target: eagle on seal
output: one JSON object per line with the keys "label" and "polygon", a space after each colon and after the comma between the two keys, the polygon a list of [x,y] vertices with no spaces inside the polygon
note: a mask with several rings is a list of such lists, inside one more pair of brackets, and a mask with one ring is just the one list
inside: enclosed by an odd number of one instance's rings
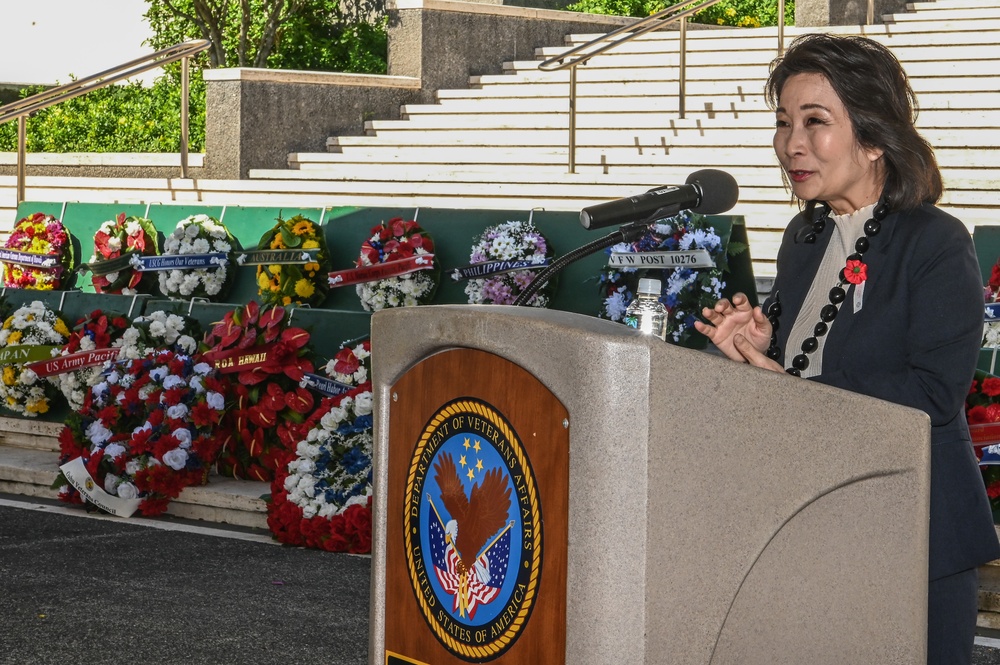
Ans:
{"label": "eagle on seal", "polygon": [[491,469],[483,474],[481,481],[473,486],[468,497],[451,454],[444,452],[434,464],[435,479],[441,491],[440,498],[451,519],[445,525],[445,539],[454,547],[459,559],[456,571],[460,578],[460,589],[464,595],[468,587],[468,574],[474,571],[482,584],[488,583],[491,576],[487,559],[479,557],[492,536],[505,526],[511,504],[511,487],[499,468]]}

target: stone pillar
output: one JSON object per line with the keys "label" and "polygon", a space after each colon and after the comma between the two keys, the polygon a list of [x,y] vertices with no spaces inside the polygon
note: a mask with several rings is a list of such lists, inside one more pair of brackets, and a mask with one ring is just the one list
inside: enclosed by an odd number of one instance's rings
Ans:
{"label": "stone pillar", "polygon": [[868,2],[873,2],[874,20],[875,24],[883,23],[882,15],[904,11],[906,4],[905,0],[796,0],[795,11],[795,26],[802,27],[846,25],[863,25],[867,23]]}

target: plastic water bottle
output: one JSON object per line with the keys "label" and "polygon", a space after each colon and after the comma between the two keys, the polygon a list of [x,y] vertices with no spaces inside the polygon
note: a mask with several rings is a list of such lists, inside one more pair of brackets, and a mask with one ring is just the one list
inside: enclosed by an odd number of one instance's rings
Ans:
{"label": "plastic water bottle", "polygon": [[643,333],[653,335],[665,341],[666,334],[667,312],[665,307],[659,300],[661,289],[661,283],[659,279],[641,278],[639,282],[637,296],[627,307],[624,322],[630,327],[636,328]]}

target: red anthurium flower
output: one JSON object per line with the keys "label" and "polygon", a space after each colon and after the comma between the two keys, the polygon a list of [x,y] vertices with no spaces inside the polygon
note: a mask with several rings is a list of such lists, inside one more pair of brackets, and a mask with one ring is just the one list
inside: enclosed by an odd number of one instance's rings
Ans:
{"label": "red anthurium flower", "polygon": [[857,285],[863,283],[867,278],[867,265],[859,260],[848,260],[843,271],[844,278],[850,283]]}
{"label": "red anthurium flower", "polygon": [[102,256],[107,257],[111,254],[111,250],[109,246],[110,235],[102,231],[95,232],[94,238],[95,248],[100,252]]}
{"label": "red anthurium flower", "polygon": [[286,397],[285,393],[280,386],[273,382],[267,384],[265,393],[261,398],[258,404],[263,407],[277,412],[282,410],[286,405]]}
{"label": "red anthurium flower", "polygon": [[310,335],[307,331],[301,328],[288,328],[281,332],[280,338],[285,345],[294,350],[298,350],[304,346],[309,342]]}
{"label": "red anthurium flower", "polygon": [[257,339],[258,332],[256,328],[246,328],[244,331],[242,336],[236,345],[237,349],[245,350],[254,345]]}
{"label": "red anthurium flower", "polygon": [[240,384],[247,386],[255,386],[269,378],[271,374],[268,370],[261,366],[248,371],[243,371],[238,373],[237,378]]}
{"label": "red anthurium flower", "polygon": [[267,328],[271,328],[278,327],[284,319],[285,309],[279,306],[274,306],[267,309],[260,315],[259,324]]}
{"label": "red anthurium flower", "polygon": [[245,325],[254,325],[258,322],[258,318],[260,313],[260,305],[255,301],[251,300],[245,307],[246,315]]}
{"label": "red anthurium flower", "polygon": [[314,405],[314,399],[310,391],[309,391],[298,386],[293,393],[289,393],[286,397],[287,406],[297,413],[306,414],[310,412]]}
{"label": "red anthurium flower", "polygon": [[[249,418],[252,423],[262,428],[272,428],[278,423],[278,415],[276,411],[261,405],[259,405],[250,410]],[[257,430],[259,433],[261,430]]]}
{"label": "red anthurium flower", "polygon": [[339,374],[351,375],[359,369],[360,365],[360,361],[351,349],[343,349],[335,355],[334,371]]}

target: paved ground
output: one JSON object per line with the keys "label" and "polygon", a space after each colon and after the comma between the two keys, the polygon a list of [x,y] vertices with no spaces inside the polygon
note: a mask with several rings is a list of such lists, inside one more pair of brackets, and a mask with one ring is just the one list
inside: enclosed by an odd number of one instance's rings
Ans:
{"label": "paved ground", "polygon": [[144,663],[150,665],[193,664],[232,665],[362,665],[367,662],[368,585],[371,567],[368,558],[279,546],[261,536],[248,540],[152,528],[114,518],[96,519],[16,508],[6,501],[0,503],[0,664],[9,665]]}
{"label": "paved ground", "polygon": [[[150,521],[87,516],[83,511],[0,494],[0,665],[40,665],[144,663],[150,665],[364,665],[367,661],[369,558],[278,546],[266,534],[199,527],[177,520],[160,520],[158,528],[142,525]],[[1000,635],[982,636],[974,654],[974,665],[1000,665]]]}

